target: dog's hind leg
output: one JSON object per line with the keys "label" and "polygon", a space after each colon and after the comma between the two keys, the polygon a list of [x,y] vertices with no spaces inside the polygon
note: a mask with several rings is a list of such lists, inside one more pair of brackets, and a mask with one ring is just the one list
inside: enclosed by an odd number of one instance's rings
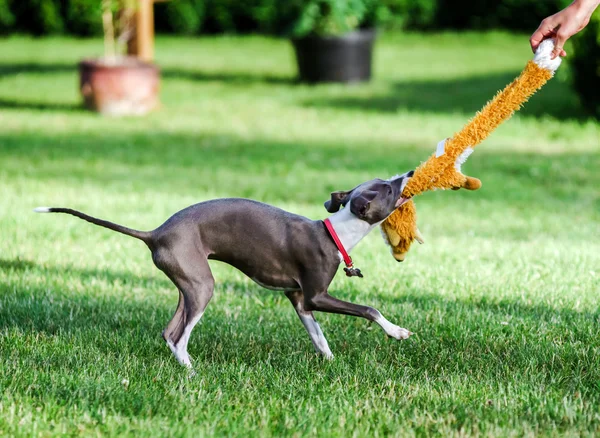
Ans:
{"label": "dog's hind leg", "polygon": [[191,367],[191,360],[187,351],[188,344],[191,332],[202,316],[206,307],[213,295],[214,281],[207,259],[201,254],[193,255],[186,251],[182,252],[178,258],[175,251],[168,251],[167,255],[163,252],[159,257],[154,257],[155,263],[173,282],[179,290],[179,303],[174,315],[163,332],[163,336],[169,347],[179,362],[187,367]]}
{"label": "dog's hind leg", "polygon": [[312,312],[304,309],[304,297],[302,291],[290,291],[285,293],[286,297],[288,298],[294,307],[298,316],[306,329],[310,337],[316,351],[327,359],[333,359],[333,355],[328,345],[328,343],[321,329]]}
{"label": "dog's hind leg", "polygon": [[180,290],[179,292],[179,299],[177,307],[175,312],[172,318],[163,331],[162,335],[166,342],[172,341],[174,339],[180,339],[183,334],[185,323],[184,300],[184,296]]}

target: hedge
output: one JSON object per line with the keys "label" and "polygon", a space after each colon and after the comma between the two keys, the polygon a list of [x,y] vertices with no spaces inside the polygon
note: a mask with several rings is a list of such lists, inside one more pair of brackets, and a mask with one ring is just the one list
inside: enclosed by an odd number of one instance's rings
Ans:
{"label": "hedge", "polygon": [[593,115],[600,120],[600,13],[593,14],[590,22],[584,31],[573,40],[573,47],[574,53],[569,55],[569,61],[572,67],[573,83],[575,89],[579,94],[582,105]]}
{"label": "hedge", "polygon": [[15,17],[11,10],[9,5],[8,0],[0,0],[0,29],[4,35],[14,29],[15,22]]}
{"label": "hedge", "polygon": [[[502,28],[532,32],[543,18],[556,12],[568,4],[570,0],[410,0],[362,0],[363,3],[377,3],[382,7],[377,20],[385,26],[413,29],[483,29]],[[294,22],[301,10],[315,0],[174,0],[155,4],[157,31],[187,35],[203,33],[242,33],[253,32],[282,35],[291,32]],[[64,33],[82,36],[96,35],[101,32],[100,0],[0,0],[0,32],[16,31],[38,35]],[[327,1],[331,3],[351,3],[352,0]]]}

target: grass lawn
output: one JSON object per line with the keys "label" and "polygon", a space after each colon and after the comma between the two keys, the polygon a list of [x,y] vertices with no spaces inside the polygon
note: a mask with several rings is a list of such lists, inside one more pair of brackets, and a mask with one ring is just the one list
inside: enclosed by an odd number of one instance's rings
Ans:
{"label": "grass lawn", "polygon": [[214,297],[191,339],[189,348],[199,375],[190,381],[159,336],[178,302],[175,287],[155,268],[143,243],[63,215],[36,215],[30,210],[38,205],[67,206],[138,229],[153,229],[178,209],[215,197],[250,197],[317,219],[327,216],[322,204],[333,190],[347,189],[374,177],[388,177],[415,167],[430,154],[437,142],[458,130],[494,93],[515,77],[530,57],[526,36],[469,33],[458,35],[383,34],[375,55],[375,80],[366,86],[297,86],[291,48],[287,41],[254,37],[157,40],[157,57],[163,71],[161,110],[145,118],[107,119],[80,110],[75,62],[102,51],[101,40],[8,38],[0,43],[0,435],[279,436],[484,435],[489,436],[600,435],[600,126],[584,116],[566,80],[568,65],[516,115],[479,148],[464,168],[467,173],[482,178],[483,188],[476,192],[433,192],[416,199],[425,245],[415,245],[403,264],[396,263],[376,231],[352,253],[365,279],[337,277],[330,288],[333,296],[377,307],[388,319],[418,334],[403,342],[388,340],[377,326],[352,317],[318,314],[318,319],[336,358],[331,363],[319,359],[288,301],[278,293],[266,291],[226,264],[212,264],[217,283]]}

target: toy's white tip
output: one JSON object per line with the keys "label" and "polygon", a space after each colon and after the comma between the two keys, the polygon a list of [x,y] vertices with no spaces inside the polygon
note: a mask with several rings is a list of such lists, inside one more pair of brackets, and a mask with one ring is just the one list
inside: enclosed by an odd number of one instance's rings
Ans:
{"label": "toy's white tip", "polygon": [[546,39],[540,43],[535,53],[533,61],[540,67],[550,71],[555,72],[561,64],[561,60],[560,56],[555,57],[557,58],[551,59],[551,58],[555,45],[555,39]]}
{"label": "toy's white tip", "polygon": [[33,210],[33,211],[37,213],[47,213],[51,212],[51,211],[50,207],[38,207]]}

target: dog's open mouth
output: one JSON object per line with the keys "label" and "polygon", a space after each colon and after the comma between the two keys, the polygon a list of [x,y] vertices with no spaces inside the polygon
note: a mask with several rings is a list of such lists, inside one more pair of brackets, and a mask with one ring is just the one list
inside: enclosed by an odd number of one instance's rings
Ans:
{"label": "dog's open mouth", "polygon": [[411,199],[410,197],[406,197],[402,196],[396,202],[395,207],[398,208],[407,202]]}
{"label": "dog's open mouth", "polygon": [[[395,207],[398,208],[407,202],[412,198],[409,197],[401,196],[396,202]],[[402,182],[401,188],[401,192],[403,191],[411,177],[412,177],[412,173],[410,172],[408,173],[410,176],[405,177]]]}

